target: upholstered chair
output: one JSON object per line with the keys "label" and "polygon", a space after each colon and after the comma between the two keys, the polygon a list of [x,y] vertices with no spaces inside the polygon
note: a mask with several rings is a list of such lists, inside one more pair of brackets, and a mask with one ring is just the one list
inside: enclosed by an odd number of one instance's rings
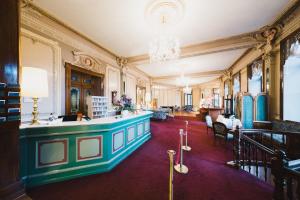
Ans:
{"label": "upholstered chair", "polygon": [[215,140],[217,136],[218,137],[224,138],[226,143],[228,139],[232,139],[233,138],[232,134],[229,134],[226,125],[220,122],[213,122],[213,129]]}
{"label": "upholstered chair", "polygon": [[205,118],[207,129],[207,135],[208,133],[209,128],[211,131],[213,127],[212,119],[210,115],[206,115]]}

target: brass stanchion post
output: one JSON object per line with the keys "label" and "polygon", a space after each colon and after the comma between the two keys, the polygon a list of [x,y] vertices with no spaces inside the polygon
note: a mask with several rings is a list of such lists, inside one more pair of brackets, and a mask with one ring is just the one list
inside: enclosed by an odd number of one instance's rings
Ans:
{"label": "brass stanchion post", "polygon": [[174,156],[177,153],[173,150],[168,150],[167,152],[169,156],[170,162],[170,168],[169,183],[169,200],[173,200],[173,176]]}
{"label": "brass stanchion post", "polygon": [[174,168],[177,172],[185,174],[189,173],[188,172],[188,170],[187,165],[186,167],[183,163],[183,151],[182,147],[183,141],[183,129],[180,129],[180,150],[179,148],[180,152],[180,163],[175,165]]}
{"label": "brass stanchion post", "polygon": [[186,122],[185,135],[185,145],[183,146],[182,147],[183,150],[187,151],[191,151],[191,147],[187,145],[189,144],[187,144],[188,138],[187,140],[188,136],[188,121],[184,121]]}

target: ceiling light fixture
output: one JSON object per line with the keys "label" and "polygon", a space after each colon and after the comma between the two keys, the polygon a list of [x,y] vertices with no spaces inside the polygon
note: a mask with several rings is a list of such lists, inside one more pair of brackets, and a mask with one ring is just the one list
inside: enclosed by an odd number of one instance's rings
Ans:
{"label": "ceiling light fixture", "polygon": [[169,34],[171,28],[182,19],[183,15],[184,7],[182,1],[178,0],[157,0],[152,2],[147,6],[146,11],[146,21],[155,29],[159,30],[158,36],[152,40],[149,44],[149,57],[151,63],[156,62],[162,62],[177,59],[180,55],[180,44],[178,38],[174,37]]}

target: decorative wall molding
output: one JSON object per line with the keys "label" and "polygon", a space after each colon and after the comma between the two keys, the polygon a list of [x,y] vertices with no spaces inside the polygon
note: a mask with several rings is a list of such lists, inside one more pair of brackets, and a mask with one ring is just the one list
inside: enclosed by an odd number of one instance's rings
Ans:
{"label": "decorative wall molding", "polygon": [[104,74],[106,73],[106,70],[107,64],[103,62],[99,61],[91,56],[83,52],[72,51],[75,60],[72,64],[83,68],[87,70],[89,70],[97,73]]}
{"label": "decorative wall molding", "polygon": [[57,19],[57,18],[41,8],[37,6],[33,3],[33,0],[21,0],[21,8],[23,8],[34,11],[34,12],[39,14],[40,16],[44,16],[49,19],[63,27],[69,31],[73,33],[86,40],[98,48],[104,53],[111,57],[111,58],[115,58],[116,56],[116,54],[101,46],[96,42],[90,39],[90,38],[76,30],[72,28],[71,27],[71,26]]}
{"label": "decorative wall molding", "polygon": [[[61,115],[62,111],[61,107],[62,103],[61,96],[62,92],[61,81],[61,60],[62,62],[61,53],[61,49],[58,43],[54,41],[41,36],[21,27],[21,36],[31,39],[36,42],[39,42],[48,46],[52,49],[54,57],[53,58],[53,68],[54,66],[53,73],[54,71],[53,78],[54,76],[53,81],[54,101],[54,109],[56,109],[52,112],[57,115]],[[22,114],[22,118],[26,121],[31,119],[31,113],[29,114]],[[48,117],[50,113],[40,113],[40,116],[44,114]]]}
{"label": "decorative wall molding", "polygon": [[[193,78],[206,77],[222,75],[224,72],[224,70],[213,70],[215,71],[210,71],[195,73],[185,74],[186,77]],[[179,77],[179,75],[173,75],[171,76],[167,76],[153,77],[152,80],[156,82],[160,80],[175,79]]]}
{"label": "decorative wall molding", "polygon": [[[78,50],[86,52],[90,55],[92,55],[105,62],[115,67],[118,67],[115,61],[116,57],[106,52],[94,43],[87,38],[79,34],[75,31],[67,28],[63,26],[61,22],[57,20],[53,20],[53,17],[51,18],[43,12],[36,7],[31,4],[20,10],[21,11],[20,17],[21,21],[21,27],[28,29],[33,30],[59,42],[66,45]],[[52,19],[52,24],[51,22]]]}

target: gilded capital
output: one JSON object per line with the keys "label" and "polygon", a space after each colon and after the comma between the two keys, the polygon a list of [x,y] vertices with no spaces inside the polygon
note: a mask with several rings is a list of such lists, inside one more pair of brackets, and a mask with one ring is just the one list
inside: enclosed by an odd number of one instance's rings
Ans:
{"label": "gilded capital", "polygon": [[126,67],[127,63],[128,63],[128,59],[124,57],[117,57],[116,60],[117,64],[122,68]]}

